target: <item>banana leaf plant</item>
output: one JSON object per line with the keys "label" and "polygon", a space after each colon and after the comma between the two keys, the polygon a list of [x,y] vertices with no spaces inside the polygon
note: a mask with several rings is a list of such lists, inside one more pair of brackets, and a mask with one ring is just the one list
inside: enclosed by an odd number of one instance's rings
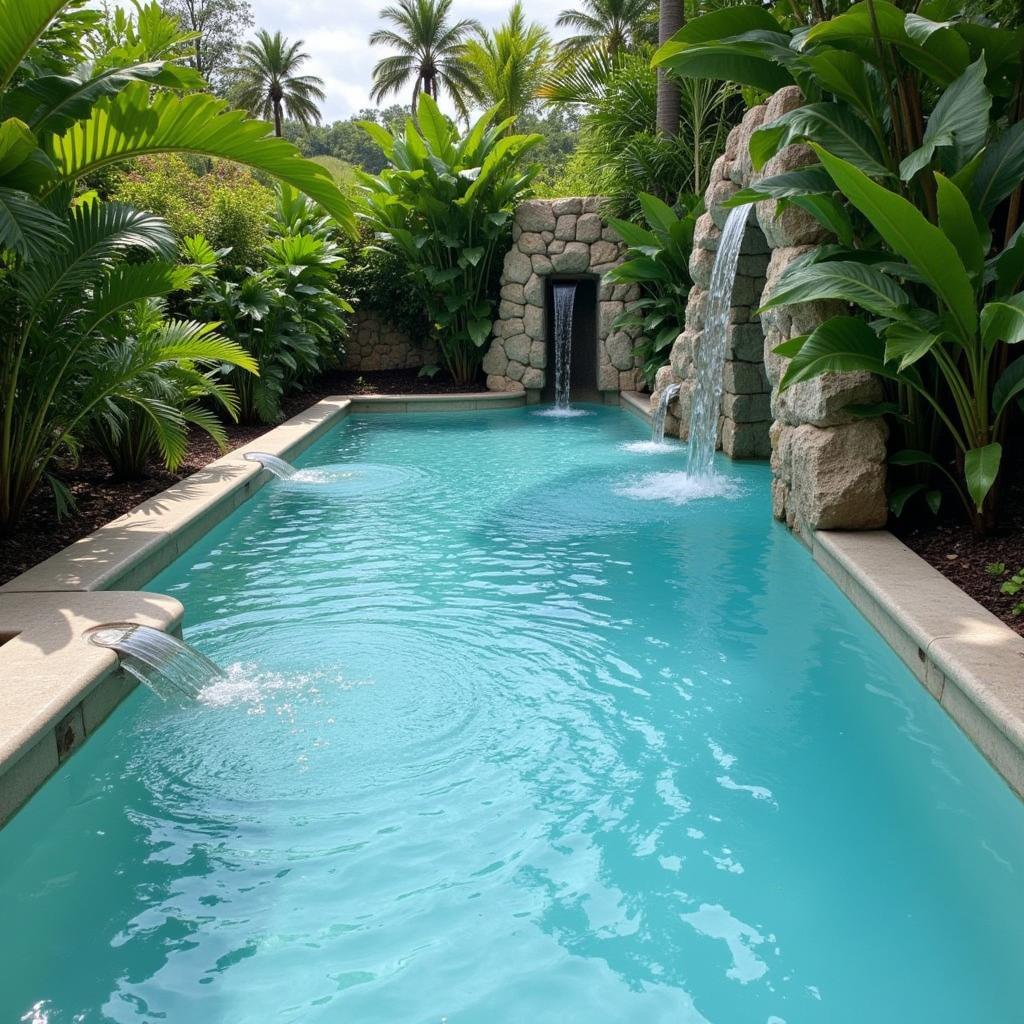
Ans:
{"label": "banana leaf plant", "polygon": [[[1012,245],[991,257],[988,224],[976,215],[980,195],[990,190],[994,157],[972,162],[956,179],[934,173],[939,223],[933,225],[911,202],[866,175],[854,165],[815,145],[821,163],[847,201],[868,221],[895,258],[883,252],[837,246],[826,249],[820,258],[792,264],[779,280],[764,308],[834,298],[852,303],[871,316],[871,320],[853,316],[834,317],[809,334],[786,341],[774,350],[790,360],[780,384],[780,391],[826,372],[866,370],[890,381],[931,408],[956,445],[959,474],[954,476],[930,451],[904,450],[891,457],[897,465],[927,464],[946,474],[979,531],[993,526],[992,490],[1000,469],[1004,425],[1024,387],[1024,354],[1004,360],[1003,352],[1024,340],[1024,229],[1017,229]],[[897,508],[925,485],[914,482],[893,496]],[[940,391],[921,368],[931,363],[944,387]]]}
{"label": "banana leaf plant", "polygon": [[360,175],[365,197],[364,216],[381,241],[397,244],[409,263],[412,283],[419,291],[434,328],[442,358],[456,383],[468,384],[476,375],[491,328],[494,309],[493,279],[498,259],[503,255],[514,206],[524,196],[539,166],[521,167],[523,156],[543,139],[538,135],[507,135],[515,119],[495,120],[495,110],[487,111],[462,137],[428,94],[419,95],[416,121],[409,117],[403,131],[392,133],[372,122],[359,122],[390,163],[378,176]]}
{"label": "banana leaf plant", "polygon": [[192,152],[242,163],[283,180],[313,198],[345,228],[355,228],[351,206],[322,167],[302,158],[294,147],[269,135],[268,125],[249,119],[207,93],[178,94],[202,84],[194,72],[181,64],[177,47],[172,59],[136,59],[146,48],[114,47],[95,63],[87,61],[87,38],[101,15],[72,0],[0,0],[0,441],[0,532],[11,529],[61,449],[75,447],[78,431],[93,408],[125,386],[129,363],[117,370],[100,357],[117,314],[138,302],[161,297],[182,285],[173,263],[175,244],[163,222],[117,204],[85,203],[73,209],[70,202],[80,179],[142,155],[163,152]]}
{"label": "banana leaf plant", "polygon": [[681,214],[654,196],[641,192],[639,202],[648,227],[613,218],[608,221],[628,247],[624,262],[606,273],[604,280],[610,284],[640,285],[643,296],[617,317],[613,325],[613,330],[627,330],[642,339],[633,352],[643,359],[642,367],[645,381],[652,388],[657,370],[668,362],[670,347],[683,328],[687,301],[692,282],[689,272],[689,260],[693,243],[695,223],[704,206],[698,197],[683,197],[680,202]]}

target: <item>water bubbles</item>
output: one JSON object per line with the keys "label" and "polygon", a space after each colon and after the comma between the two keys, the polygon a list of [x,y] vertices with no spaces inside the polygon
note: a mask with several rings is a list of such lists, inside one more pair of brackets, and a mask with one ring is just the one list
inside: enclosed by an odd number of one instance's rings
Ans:
{"label": "water bubbles", "polygon": [[744,492],[741,486],[734,480],[715,475],[693,476],[684,471],[647,474],[615,489],[615,494],[637,500],[654,502],[662,501],[677,505],[684,505],[695,501],[719,498],[729,500],[735,500],[743,496]]}

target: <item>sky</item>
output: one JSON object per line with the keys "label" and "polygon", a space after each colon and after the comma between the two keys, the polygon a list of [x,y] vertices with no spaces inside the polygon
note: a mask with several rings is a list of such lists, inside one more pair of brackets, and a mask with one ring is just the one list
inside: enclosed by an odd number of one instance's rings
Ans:
{"label": "sky", "polygon": [[[250,0],[257,27],[281,31],[290,38],[302,38],[311,58],[303,69],[324,79],[327,99],[321,108],[325,123],[346,118],[362,108],[374,106],[369,97],[373,65],[387,53],[381,49],[368,46],[369,34],[380,25],[378,14],[389,0]],[[457,18],[475,18],[489,29],[504,21],[512,0],[454,0],[452,14]],[[569,0],[522,0],[528,19],[544,24],[552,29],[558,11],[576,5]],[[411,96],[398,95],[393,102],[409,102]]]}

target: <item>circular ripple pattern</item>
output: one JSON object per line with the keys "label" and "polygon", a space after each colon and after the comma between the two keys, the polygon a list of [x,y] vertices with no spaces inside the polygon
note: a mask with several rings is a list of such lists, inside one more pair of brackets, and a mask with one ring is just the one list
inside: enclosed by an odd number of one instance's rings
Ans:
{"label": "circular ripple pattern", "polygon": [[228,670],[193,706],[173,707],[139,688],[0,834],[0,1021],[100,1024],[269,1024],[576,1024],[730,1024],[747,1021],[804,1024],[1007,1021],[1019,1016],[1019,927],[1024,915],[1024,825],[1014,798],[932,702],[769,513],[767,466],[720,466],[729,494],[696,496],[667,460],[624,450],[646,427],[620,411],[589,407],[581,418],[536,417],[532,411],[352,417],[302,457],[302,479],[268,485],[151,584],[186,605],[185,638]]}

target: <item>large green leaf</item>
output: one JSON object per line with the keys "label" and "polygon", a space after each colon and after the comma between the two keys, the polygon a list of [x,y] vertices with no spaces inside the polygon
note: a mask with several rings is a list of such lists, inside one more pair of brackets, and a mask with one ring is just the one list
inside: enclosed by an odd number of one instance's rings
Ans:
{"label": "large green leaf", "polygon": [[1024,341],[1024,292],[1015,295],[992,301],[985,305],[981,312],[981,324],[982,338],[986,346],[990,348],[1000,341],[1013,344]]}
{"label": "large green leaf", "polygon": [[782,305],[826,299],[835,299],[855,303],[872,312],[885,316],[896,317],[901,308],[909,305],[910,299],[904,290],[889,277],[868,265],[850,261],[836,261],[798,266],[785,272],[774,289],[769,301],[764,304],[758,312]]}
{"label": "large green leaf", "polygon": [[[885,52],[886,45],[896,47],[907,61],[941,84],[948,84],[961,74],[969,63],[970,55],[967,43],[950,29],[942,29],[931,34],[923,41],[911,37],[907,32],[904,12],[887,0],[863,0],[852,5],[846,12],[811,27],[802,38],[805,49],[823,43],[853,52],[865,60],[885,68],[887,63]],[[875,42],[875,28],[883,45],[879,50]]]}
{"label": "large green leaf", "polygon": [[988,218],[997,206],[1024,178],[1024,121],[1020,121],[997,133],[988,146],[970,184],[969,193],[972,205],[982,217]]}
{"label": "large green leaf", "polygon": [[448,122],[431,96],[421,92],[417,107],[417,115],[419,131],[433,152],[444,161],[451,163],[454,155],[454,148],[452,144],[452,132]]}
{"label": "large green leaf", "polygon": [[28,121],[41,138],[45,133],[66,131],[76,121],[88,117],[94,104],[102,97],[115,94],[129,84],[140,81],[169,88],[200,88],[203,84],[202,78],[192,69],[155,60],[126,67],[111,68],[92,78],[84,79],[73,76],[44,76],[30,80],[4,98],[7,110],[16,111]]}
{"label": "large green leaf", "polygon": [[814,146],[821,160],[844,195],[871,223],[890,247],[906,259],[922,276],[948,308],[959,329],[962,341],[966,342],[974,336],[977,325],[977,311],[974,291],[964,265],[952,244],[941,230],[929,222],[909,201],[876,183],[855,167],[818,146]]}
{"label": "large green leaf", "polygon": [[69,0],[0,0],[0,87],[0,91],[7,85],[18,66],[58,13],[68,4]]}
{"label": "large green leaf", "polygon": [[798,196],[831,193],[835,190],[835,185],[827,171],[821,165],[812,165],[800,169],[764,178],[734,194],[731,198],[722,204],[726,209],[769,198],[782,199]]}
{"label": "large green leaf", "polygon": [[1024,391],[1024,356],[1020,356],[1008,364],[993,388],[992,401],[993,412],[997,418],[1001,415],[1011,400]]}
{"label": "large green leaf", "polygon": [[[793,354],[779,385],[780,392],[801,381],[810,379],[826,372],[840,372],[864,370],[893,379],[897,375],[884,364],[884,344],[865,321],[852,317],[837,317],[822,324],[806,337],[798,351]],[[778,354],[789,355],[794,350],[780,346],[775,350]]]}
{"label": "large green leaf", "polygon": [[668,234],[678,220],[673,210],[664,202],[658,198],[647,193],[641,192],[638,197],[641,208],[645,218],[652,229]]}
{"label": "large green leaf", "polygon": [[795,108],[752,134],[749,149],[754,168],[759,169],[773,156],[786,146],[796,142],[813,141],[873,177],[881,177],[889,175],[874,137],[862,120],[845,105],[833,103],[817,103]]}
{"label": "large green leaf", "polygon": [[151,96],[145,82],[129,84],[117,95],[98,101],[88,119],[77,123],[65,134],[51,137],[46,147],[57,168],[58,178],[49,185],[49,190],[94,171],[142,155],[165,152],[192,152],[231,160],[266,172],[298,189],[317,202],[346,229],[355,234],[355,224],[350,204],[324,168],[302,157],[294,146],[282,139],[267,135],[267,124],[248,119],[243,112],[229,110],[226,103],[204,93],[179,97],[165,92]]}
{"label": "large green leaf", "polygon": [[804,62],[827,91],[851,104],[866,117],[873,118],[877,116],[878,100],[876,87],[869,77],[865,63],[855,54],[839,50],[826,50],[806,56]]}
{"label": "large green leaf", "polygon": [[1024,276],[1024,225],[1020,225],[1013,234],[1003,250],[989,262],[989,272],[994,275],[998,284],[998,291],[1003,294],[1013,291]]}
{"label": "large green leaf", "polygon": [[652,63],[682,77],[720,79],[771,91],[794,82],[793,78],[783,65],[789,50],[789,38],[782,27],[765,8],[754,6],[737,6],[724,8],[691,20],[655,53]]}
{"label": "large green leaf", "polygon": [[29,262],[44,258],[53,247],[62,244],[67,238],[67,230],[63,221],[24,192],[0,187],[0,250],[9,250]]}
{"label": "large green leaf", "polygon": [[977,510],[981,511],[986,497],[994,483],[999,471],[1002,452],[1002,446],[996,442],[985,446],[968,450],[964,458],[964,473],[969,493]]}
{"label": "large green leaf", "polygon": [[609,224],[616,232],[625,244],[631,247],[641,249],[647,247],[654,249],[661,247],[658,238],[650,231],[633,223],[615,218],[609,218]]}
{"label": "large green leaf", "polygon": [[13,117],[0,122],[0,178],[21,164],[37,147],[36,138],[25,122]]}
{"label": "large green leaf", "polygon": [[953,147],[957,156],[952,171],[958,170],[984,143],[989,128],[989,112],[992,102],[992,97],[985,85],[986,64],[983,54],[948,86],[929,115],[921,146],[901,161],[900,170],[902,180],[908,180],[931,163],[939,148]]}
{"label": "large green leaf", "polygon": [[902,372],[922,358],[939,342],[940,336],[922,325],[909,320],[888,325],[885,332],[886,343],[885,350],[885,359],[887,363],[898,362],[898,370]]}
{"label": "large green leaf", "polygon": [[951,180],[938,172],[935,176],[937,187],[937,202],[940,228],[959,253],[967,270],[972,274],[980,274],[984,266],[985,246],[970,206],[965,196]]}
{"label": "large green leaf", "polygon": [[852,248],[854,241],[854,228],[847,209],[834,195],[799,195],[783,201],[780,205],[781,216],[781,205],[789,203],[798,207],[808,213],[835,235],[841,244]]}

